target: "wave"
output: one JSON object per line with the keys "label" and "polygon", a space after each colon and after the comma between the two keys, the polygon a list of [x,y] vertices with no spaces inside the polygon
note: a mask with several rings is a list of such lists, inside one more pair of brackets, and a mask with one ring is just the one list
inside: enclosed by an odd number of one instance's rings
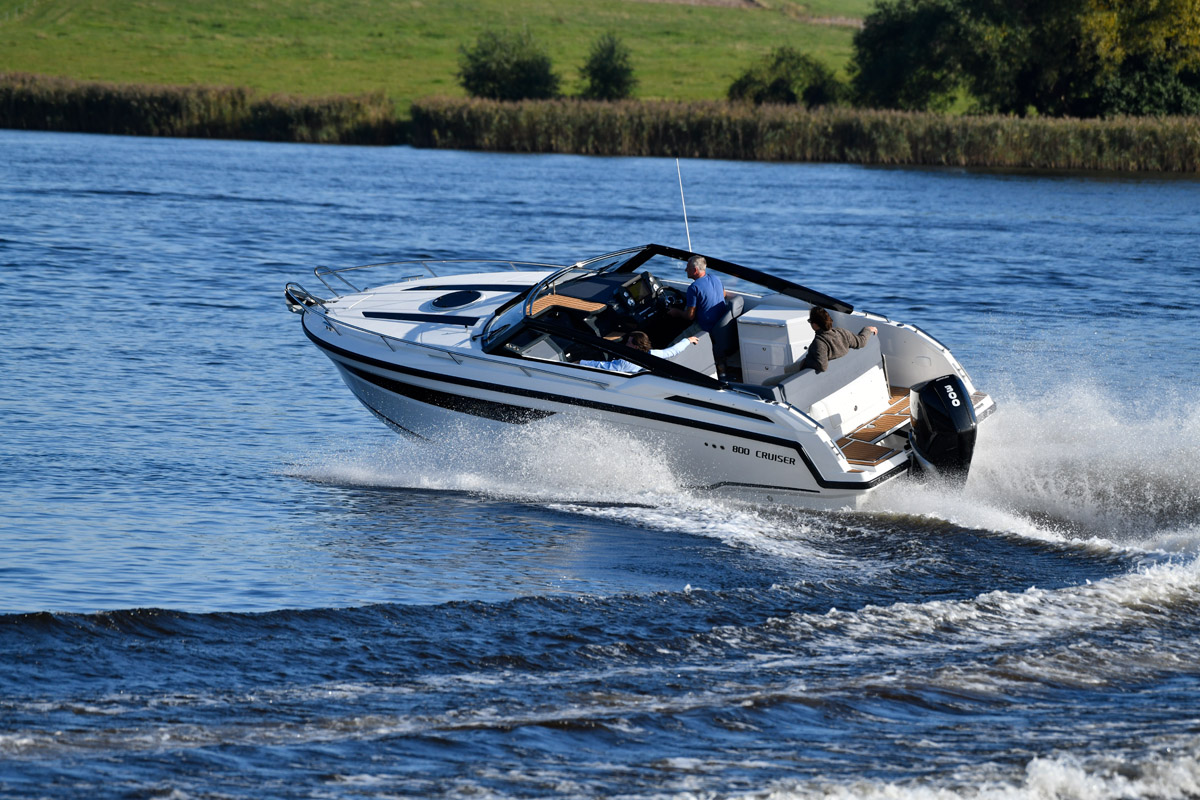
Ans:
{"label": "wave", "polygon": [[735,795],[742,800],[893,800],[1078,800],[1123,800],[1128,797],[1146,800],[1174,800],[1200,796],[1200,738],[1180,737],[1168,743],[1159,741],[1157,751],[1143,754],[1078,756],[1069,754],[1032,758],[1017,772],[994,764],[963,771],[943,779],[927,776],[916,782],[878,782],[863,780],[842,783],[786,781],[764,791]]}
{"label": "wave", "polygon": [[1050,590],[1033,586],[1022,592],[993,591],[965,600],[945,600],[877,606],[869,605],[854,611],[831,610],[822,615],[800,614],[778,622],[794,636],[808,639],[816,636],[827,640],[822,645],[859,649],[870,641],[928,646],[940,639],[957,643],[965,639],[1014,641],[1052,639],[1101,627],[1158,623],[1182,615],[1185,620],[1200,607],[1200,558],[1184,562],[1155,564],[1104,580]]}

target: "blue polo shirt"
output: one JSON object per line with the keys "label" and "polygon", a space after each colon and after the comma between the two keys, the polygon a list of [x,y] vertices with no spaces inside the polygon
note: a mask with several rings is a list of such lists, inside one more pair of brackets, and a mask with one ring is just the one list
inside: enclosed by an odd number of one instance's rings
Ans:
{"label": "blue polo shirt", "polygon": [[695,280],[687,290],[685,302],[685,308],[696,307],[695,319],[700,328],[705,331],[711,331],[726,311],[723,286],[720,280],[713,273],[708,273]]}

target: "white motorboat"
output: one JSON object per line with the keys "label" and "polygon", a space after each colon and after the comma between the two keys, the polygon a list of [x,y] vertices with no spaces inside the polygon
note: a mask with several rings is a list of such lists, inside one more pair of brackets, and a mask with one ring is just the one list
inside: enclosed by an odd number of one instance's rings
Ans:
{"label": "white motorboat", "polygon": [[[587,416],[653,445],[685,488],[755,501],[829,508],[854,507],[881,483],[914,473],[962,483],[969,472],[978,424],[996,408],[944,345],[916,327],[852,308],[850,304],[763,272],[706,255],[708,270],[720,274],[730,297],[726,314],[708,334],[668,311],[682,305],[686,290],[685,265],[692,252],[649,244],[565,266],[509,261],[475,262],[421,261],[315,270],[329,294],[319,297],[290,282],[284,292],[290,310],[301,314],[304,333],[330,358],[355,396],[388,426],[407,436],[440,441],[469,425],[508,431]],[[827,309],[836,325],[856,332],[870,324],[879,330],[867,345],[831,362],[821,373],[798,368],[814,335],[807,316],[814,305]],[[624,333],[643,330],[656,348],[665,348],[691,332],[702,341],[669,361],[624,345]],[[583,365],[580,360],[632,361],[641,371],[626,374]],[[421,271],[369,289],[358,285],[365,276]]]}

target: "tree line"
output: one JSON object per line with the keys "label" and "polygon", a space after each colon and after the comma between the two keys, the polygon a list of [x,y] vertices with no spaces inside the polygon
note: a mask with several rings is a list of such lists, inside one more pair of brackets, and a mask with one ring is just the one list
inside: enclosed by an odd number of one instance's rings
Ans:
{"label": "tree line", "polygon": [[[819,60],[783,44],[750,65],[729,84],[728,100],[809,107],[840,106],[917,111],[942,111],[954,107],[969,113],[1087,117],[1200,114],[1200,2],[1196,0],[880,0],[853,39],[853,55],[844,81]],[[459,83],[471,97],[497,100],[560,98],[561,79],[554,73],[550,57],[526,29],[518,32],[485,31],[472,46],[460,45]],[[608,32],[596,40],[580,69],[583,99],[614,100],[630,98],[637,83],[631,53],[616,35]]]}

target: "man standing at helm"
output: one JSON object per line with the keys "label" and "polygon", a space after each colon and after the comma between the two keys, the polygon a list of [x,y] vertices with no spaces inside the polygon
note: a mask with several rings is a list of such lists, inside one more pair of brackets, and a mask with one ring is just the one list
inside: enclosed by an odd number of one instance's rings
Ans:
{"label": "man standing at helm", "polygon": [[702,331],[710,332],[726,311],[726,293],[720,280],[714,275],[708,275],[706,271],[706,259],[702,256],[692,256],[687,263],[686,274],[693,282],[687,291],[683,309],[674,308],[669,310],[669,316],[682,318],[695,322]]}

